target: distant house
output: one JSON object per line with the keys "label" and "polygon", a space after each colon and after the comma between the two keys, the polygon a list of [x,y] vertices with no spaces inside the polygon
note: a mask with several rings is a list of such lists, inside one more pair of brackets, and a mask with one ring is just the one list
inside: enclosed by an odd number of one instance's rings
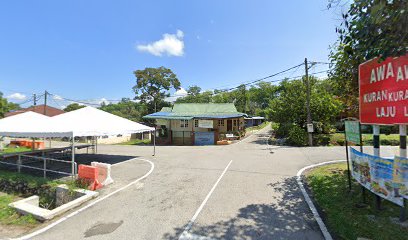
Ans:
{"label": "distant house", "polygon": [[214,103],[177,103],[171,108],[165,107],[159,112],[154,113],[144,116],[145,119],[155,119],[159,134],[158,142],[161,143],[179,145],[210,145],[215,144],[218,140],[226,138],[226,134],[233,135],[238,137],[242,135],[245,129],[244,122],[245,113],[239,113],[233,103],[224,103],[220,104]]}
{"label": "distant house", "polygon": [[7,117],[15,115],[29,111],[31,111],[45,115],[50,117],[58,115],[64,113],[64,111],[60,109],[56,108],[46,105],[35,105],[37,106],[33,106],[26,108],[5,113],[5,117]]}
{"label": "distant house", "polygon": [[245,126],[248,127],[257,126],[262,124],[265,120],[265,118],[260,116],[254,116],[252,117],[246,117],[244,118],[245,122]]}

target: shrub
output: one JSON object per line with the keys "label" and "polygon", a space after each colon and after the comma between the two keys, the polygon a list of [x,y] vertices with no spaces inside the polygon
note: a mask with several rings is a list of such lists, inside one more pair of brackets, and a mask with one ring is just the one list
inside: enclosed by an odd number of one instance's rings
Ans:
{"label": "shrub", "polygon": [[280,123],[278,128],[276,129],[275,136],[278,138],[288,137],[289,132],[293,125],[292,123]]}
{"label": "shrub", "polygon": [[287,142],[291,145],[296,146],[303,146],[305,145],[307,140],[306,131],[302,128],[296,125],[292,125],[292,126],[289,131],[288,136]]}
{"label": "shrub", "polygon": [[272,122],[271,125],[272,130],[275,131],[279,128],[280,124],[276,122]]}
{"label": "shrub", "polygon": [[330,134],[314,134],[313,137],[313,145],[316,146],[326,146],[330,144]]}

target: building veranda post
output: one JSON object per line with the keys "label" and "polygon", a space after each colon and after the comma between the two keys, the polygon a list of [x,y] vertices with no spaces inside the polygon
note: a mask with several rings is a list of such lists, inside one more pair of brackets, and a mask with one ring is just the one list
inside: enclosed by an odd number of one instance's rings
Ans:
{"label": "building veranda post", "polygon": [[232,139],[238,139],[245,135],[245,126],[244,117],[246,114],[238,112],[233,103],[220,103],[222,104],[212,103],[199,104],[193,103],[176,103],[172,108],[168,107],[161,109],[161,111],[144,116],[145,119],[154,119],[157,127],[158,136],[157,141],[162,144],[185,145],[214,145],[218,140]]}

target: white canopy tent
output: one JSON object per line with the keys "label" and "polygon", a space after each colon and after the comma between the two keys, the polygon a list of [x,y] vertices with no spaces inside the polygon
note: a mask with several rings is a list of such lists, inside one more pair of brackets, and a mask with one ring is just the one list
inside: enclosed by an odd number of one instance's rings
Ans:
{"label": "white canopy tent", "polygon": [[0,136],[15,137],[27,137],[31,138],[50,137],[72,137],[72,132],[63,126],[57,124],[49,117],[32,111],[28,111],[23,113],[0,119]]}
{"label": "white canopy tent", "polygon": [[85,107],[80,109],[55,116],[51,118],[56,125],[64,126],[71,130],[74,137],[93,136],[99,136],[112,135],[147,132],[156,130],[154,128],[143,125],[118,116],[112,114],[92,107]]}
{"label": "white canopy tent", "polygon": [[[96,137],[100,136],[149,132],[155,131],[155,129],[106,112],[92,107],[85,107],[80,109],[52,117],[48,117],[34,112],[28,112],[0,119],[0,136],[40,138],[43,137],[68,137],[72,138],[72,175],[75,171],[74,163],[75,161],[75,137],[84,137],[89,136]],[[154,155],[155,153],[155,138],[154,140]]]}

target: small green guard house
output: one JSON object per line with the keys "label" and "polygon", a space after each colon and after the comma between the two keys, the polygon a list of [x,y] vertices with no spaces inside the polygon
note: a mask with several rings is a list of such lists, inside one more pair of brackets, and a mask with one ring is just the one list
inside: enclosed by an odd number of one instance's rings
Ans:
{"label": "small green guard house", "polygon": [[234,104],[230,103],[175,103],[173,107],[164,107],[161,111],[144,116],[145,119],[155,119],[159,135],[157,141],[162,144],[185,145],[213,145],[219,140],[225,139],[227,134],[239,138],[245,134],[244,117],[246,114],[238,112]]}

